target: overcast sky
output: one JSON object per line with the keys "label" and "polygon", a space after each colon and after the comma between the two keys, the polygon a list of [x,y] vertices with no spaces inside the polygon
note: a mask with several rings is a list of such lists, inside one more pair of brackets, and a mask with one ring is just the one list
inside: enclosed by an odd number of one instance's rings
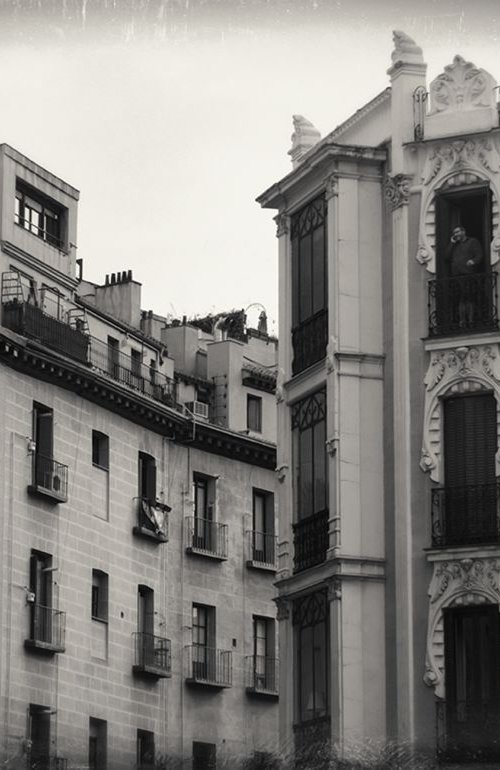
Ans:
{"label": "overcast sky", "polygon": [[500,5],[496,1],[420,0],[418,16],[412,0],[185,0],[0,0],[0,141],[7,142],[80,190],[78,256],[84,259],[85,278],[102,283],[107,272],[130,269],[143,285],[142,307],[164,314],[199,315],[263,302],[273,323],[277,316],[277,245],[272,213],[258,208],[254,197],[292,168],[288,154],[294,112],[308,117],[324,135],[388,85],[392,29],[406,30],[423,48],[430,80],[458,53],[500,78]]}

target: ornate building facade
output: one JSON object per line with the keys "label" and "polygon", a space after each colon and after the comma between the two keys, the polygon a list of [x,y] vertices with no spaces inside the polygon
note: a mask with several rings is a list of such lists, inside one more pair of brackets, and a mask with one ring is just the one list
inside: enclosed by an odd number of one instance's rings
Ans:
{"label": "ornate building facade", "polygon": [[461,760],[500,758],[500,548],[499,493],[500,338],[497,283],[499,253],[500,135],[495,80],[489,73],[458,56],[427,86],[422,49],[403,32],[395,32],[389,87],[324,138],[302,116],[294,116],[292,171],[258,197],[261,206],[277,210],[280,288],[280,350],[277,394],[280,525],[278,577],[282,689],[281,740],[299,749],[329,743],[345,755],[367,739],[394,740],[446,758]]}

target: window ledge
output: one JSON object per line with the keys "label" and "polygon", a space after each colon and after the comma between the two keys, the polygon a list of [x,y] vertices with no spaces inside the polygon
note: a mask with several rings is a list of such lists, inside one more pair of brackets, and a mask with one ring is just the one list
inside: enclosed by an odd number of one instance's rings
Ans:
{"label": "window ledge", "polygon": [[228,689],[232,687],[232,683],[221,683],[195,677],[190,677],[185,680],[186,684],[191,687],[197,687],[205,689],[217,690]]}
{"label": "window ledge", "polygon": [[217,561],[225,561],[228,559],[227,555],[220,555],[215,552],[202,549],[192,546],[186,546],[186,552],[191,555],[197,556],[204,557]]}
{"label": "window ledge", "polygon": [[270,573],[276,573],[277,568],[275,564],[257,561],[250,559],[246,561],[247,568],[265,572]]}
{"label": "window ledge", "polygon": [[269,690],[247,686],[246,688],[246,692],[249,697],[256,698],[261,698],[269,700],[279,700],[279,693],[273,690]]}
{"label": "window ledge", "polygon": [[24,644],[25,648],[29,650],[36,651],[50,655],[57,653],[65,653],[65,646],[34,639],[25,639]]}
{"label": "window ledge", "polygon": [[52,489],[48,489],[39,485],[28,485],[27,490],[29,495],[39,497],[50,500],[56,503],[63,503],[67,502],[68,498],[64,493],[59,493]]}
{"label": "window ledge", "polygon": [[156,533],[149,529],[145,527],[138,526],[134,526],[132,531],[134,535],[138,536],[157,544],[164,543],[168,542],[168,538],[165,534],[161,533]]}
{"label": "window ledge", "polygon": [[171,678],[171,672],[163,668],[158,667],[149,665],[134,665],[132,669],[135,675],[144,676],[144,677],[157,679],[164,678]]}

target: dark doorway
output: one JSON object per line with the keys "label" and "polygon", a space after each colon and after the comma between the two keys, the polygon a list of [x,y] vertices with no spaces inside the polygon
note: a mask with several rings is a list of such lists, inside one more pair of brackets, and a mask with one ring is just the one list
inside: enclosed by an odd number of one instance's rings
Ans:
{"label": "dark doorway", "polygon": [[436,272],[437,278],[447,278],[450,274],[446,255],[453,229],[458,226],[464,227],[468,237],[477,239],[482,246],[483,260],[476,272],[483,273],[488,272],[490,268],[489,248],[491,241],[491,192],[489,186],[485,184],[472,187],[468,186],[436,194],[436,247],[437,257]]}
{"label": "dark doorway", "polygon": [[446,739],[447,753],[463,761],[475,759],[491,759],[500,757],[500,712],[499,708],[500,686],[500,658],[499,654],[500,632],[499,605],[485,605],[481,606],[444,609],[446,701]]}

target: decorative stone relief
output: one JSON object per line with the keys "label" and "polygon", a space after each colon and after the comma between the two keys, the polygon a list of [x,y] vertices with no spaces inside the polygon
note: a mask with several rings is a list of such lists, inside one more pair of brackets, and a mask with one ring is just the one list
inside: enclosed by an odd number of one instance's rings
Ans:
{"label": "decorative stone relief", "polygon": [[290,603],[288,600],[281,597],[278,597],[274,599],[277,606],[277,620],[280,621],[284,620],[288,620],[290,616]]}
{"label": "decorative stone relief", "polygon": [[332,336],[329,339],[326,350],[326,365],[327,373],[331,373],[335,370],[336,366],[336,355],[338,352],[338,341],[336,337]]}
{"label": "decorative stone relief", "polygon": [[385,182],[385,197],[390,206],[394,210],[402,205],[407,205],[409,200],[410,184],[412,177],[404,174],[399,174],[392,177],[387,175]]}
{"label": "decorative stone relief", "polygon": [[427,685],[434,688],[436,697],[445,698],[443,609],[447,607],[488,603],[500,603],[500,559],[482,558],[465,558],[448,561],[435,561],[434,570],[428,593],[430,597],[427,636],[427,642],[424,681]]}
{"label": "decorative stone relief", "polygon": [[396,61],[406,61],[411,60],[411,57],[417,57],[418,62],[422,60],[422,48],[418,46],[412,38],[404,32],[400,30],[393,30],[393,37],[394,49],[391,55],[392,60],[395,64]]}
{"label": "decorative stone relief", "polygon": [[301,159],[310,149],[316,145],[321,138],[321,134],[309,120],[300,115],[293,115],[293,123],[294,131],[291,137],[292,142],[292,146],[288,153],[291,157],[294,169],[299,164]]}
{"label": "decorative stone relief", "polygon": [[500,190],[498,186],[498,177],[500,170],[500,154],[494,138],[487,137],[478,140],[464,139],[441,143],[431,148],[425,162],[422,177],[423,181],[420,220],[419,242],[416,257],[419,262],[425,266],[429,272],[435,273],[435,234],[436,230],[435,193],[440,190],[488,181],[492,191],[492,242],[490,246],[491,264],[495,264],[499,260],[500,250],[500,238],[498,232]]}
{"label": "decorative stone relief", "polygon": [[326,440],[325,443],[328,455],[334,457],[338,449],[339,439],[339,435],[334,435]]}
{"label": "decorative stone relief", "polygon": [[[439,351],[432,352],[429,367],[424,379],[426,389],[424,411],[423,441],[420,464],[421,469],[425,472],[429,472],[432,480],[439,483],[442,479],[441,464],[441,453],[442,419],[440,398],[446,393],[467,392],[483,389],[493,390],[497,399],[497,431],[500,445],[500,347],[497,343],[492,345],[465,346]],[[496,457],[497,474],[500,474],[500,448]]]}
{"label": "decorative stone relief", "polygon": [[460,55],[456,55],[451,65],[447,65],[442,73],[432,81],[430,88],[431,108],[429,114],[434,114],[438,112],[464,110],[480,107],[495,107],[495,99],[494,88],[496,84],[495,80],[487,71],[476,67],[473,63],[465,61]]}
{"label": "decorative stone relief", "polygon": [[280,213],[273,218],[276,224],[276,237],[280,237],[284,235],[288,234],[289,230],[290,219],[288,215],[284,213]]}
{"label": "decorative stone relief", "polygon": [[288,464],[283,464],[279,465],[275,470],[276,475],[279,482],[281,483],[285,480],[287,471],[288,471]]}
{"label": "decorative stone relief", "polygon": [[337,577],[329,580],[327,588],[327,596],[329,601],[340,601],[342,598],[342,584],[340,578]]}
{"label": "decorative stone relief", "polygon": [[277,377],[275,395],[277,403],[280,403],[284,401],[285,397],[284,382],[285,384],[285,373],[283,367],[278,367]]}
{"label": "decorative stone relief", "polygon": [[335,174],[331,174],[327,179],[325,185],[325,195],[326,201],[338,195],[338,176]]}

